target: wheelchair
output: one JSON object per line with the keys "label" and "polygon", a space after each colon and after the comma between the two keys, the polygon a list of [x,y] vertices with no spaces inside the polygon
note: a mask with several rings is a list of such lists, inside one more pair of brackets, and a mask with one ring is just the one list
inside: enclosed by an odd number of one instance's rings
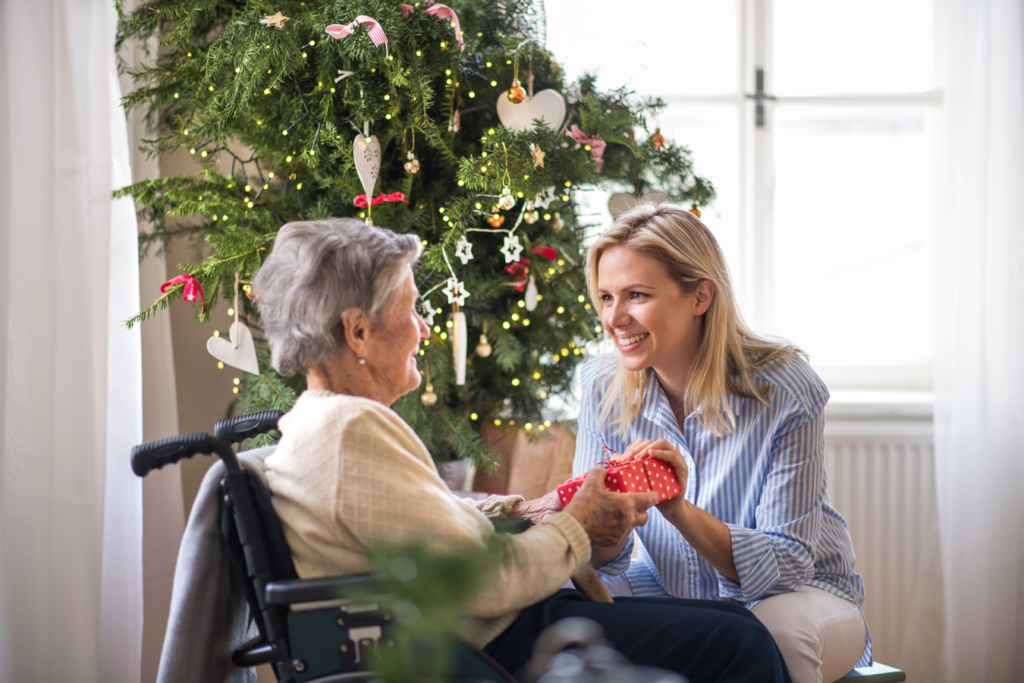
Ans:
{"label": "wheelchair", "polygon": [[[217,456],[223,464],[225,473],[220,481],[219,525],[234,574],[259,635],[231,652],[231,662],[241,668],[270,664],[279,683],[367,683],[376,677],[369,669],[370,651],[394,646],[394,618],[387,606],[389,600],[371,574],[307,579],[298,578],[279,518],[273,510],[270,494],[259,472],[243,464],[230,446],[276,429],[281,411],[268,411],[217,421],[214,436],[199,432],[142,444],[132,449],[131,464],[136,476],[144,477],[151,471],[200,454]],[[516,683],[516,679],[483,651],[453,637],[450,642],[449,669],[443,677],[452,683]],[[878,664],[854,670],[835,683],[898,683],[906,680],[902,671]],[[498,532],[519,533],[533,525],[526,519],[493,519]]]}

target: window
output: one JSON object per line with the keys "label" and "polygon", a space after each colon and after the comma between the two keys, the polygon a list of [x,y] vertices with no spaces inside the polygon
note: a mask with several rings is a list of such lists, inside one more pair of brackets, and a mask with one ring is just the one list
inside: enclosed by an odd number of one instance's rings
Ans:
{"label": "window", "polygon": [[670,104],[655,123],[665,134],[692,149],[698,170],[716,184],[719,199],[702,214],[726,252],[746,319],[757,330],[786,337],[805,349],[831,389],[931,389],[934,290],[931,249],[933,214],[932,139],[943,96],[935,81],[934,48],[935,0],[863,0],[854,4],[810,0],[642,0],[631,5],[595,0],[582,13],[570,2],[547,2],[548,45],[569,76],[596,71],[600,88],[628,84],[640,94],[657,94]]}

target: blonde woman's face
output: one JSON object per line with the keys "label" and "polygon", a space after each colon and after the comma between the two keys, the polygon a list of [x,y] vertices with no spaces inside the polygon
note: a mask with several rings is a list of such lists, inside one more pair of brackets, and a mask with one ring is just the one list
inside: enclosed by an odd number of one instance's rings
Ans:
{"label": "blonde woman's face", "polygon": [[638,371],[652,366],[661,378],[685,382],[700,342],[702,316],[711,302],[706,286],[687,296],[670,276],[664,265],[655,259],[623,246],[617,246],[604,251],[598,263],[598,286],[600,314],[603,327],[613,337],[623,363],[628,370]]}

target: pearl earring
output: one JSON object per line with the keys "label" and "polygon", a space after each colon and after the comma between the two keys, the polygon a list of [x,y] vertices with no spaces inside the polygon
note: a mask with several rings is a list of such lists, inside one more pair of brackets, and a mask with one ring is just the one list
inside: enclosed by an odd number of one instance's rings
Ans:
{"label": "pearl earring", "polygon": [[361,365],[365,365],[366,361],[367,360],[363,357],[358,357],[358,363]]}

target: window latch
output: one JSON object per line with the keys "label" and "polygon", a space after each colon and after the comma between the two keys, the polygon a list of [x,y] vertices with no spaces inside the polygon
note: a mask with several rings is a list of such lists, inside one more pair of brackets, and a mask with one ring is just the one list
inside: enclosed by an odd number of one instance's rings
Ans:
{"label": "window latch", "polygon": [[765,118],[765,103],[768,101],[773,101],[778,98],[765,92],[764,87],[764,68],[757,68],[755,74],[755,81],[756,89],[755,93],[746,95],[747,99],[754,99],[756,106],[756,126],[763,129]]}

